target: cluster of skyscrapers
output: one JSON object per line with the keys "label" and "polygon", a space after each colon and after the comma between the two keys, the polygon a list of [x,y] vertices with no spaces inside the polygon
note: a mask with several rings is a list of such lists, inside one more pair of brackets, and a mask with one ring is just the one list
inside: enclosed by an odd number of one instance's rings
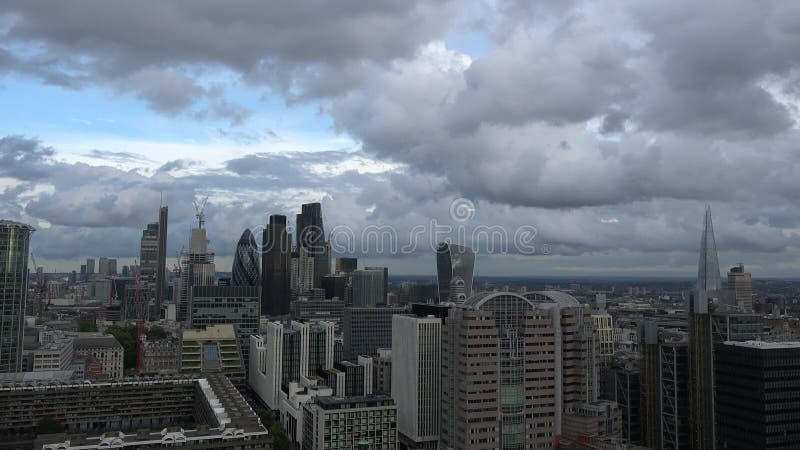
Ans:
{"label": "cluster of skyscrapers", "polygon": [[[474,250],[446,241],[435,248],[436,295],[426,301],[407,304],[390,295],[387,267],[359,267],[356,258],[337,258],[334,265],[319,203],[303,204],[292,231],[283,215],[269,215],[260,243],[249,229],[244,231],[236,244],[230,278],[219,278],[201,209],[187,247],[180,251],[170,290],[166,266],[167,206],[160,207],[158,221],[147,225],[142,234],[140,259],[131,278],[113,276],[111,259],[101,259],[101,270],[109,273],[108,300],[101,309],[105,325],[145,320],[174,331],[176,337],[144,339],[136,351],[144,363],[136,378],[122,379],[122,347],[114,338],[49,331],[38,336],[42,345],[32,353],[34,372],[61,374],[53,387],[37,387],[26,373],[0,380],[0,401],[8,411],[0,431],[12,444],[63,449],[187,445],[196,448],[271,448],[273,440],[253,410],[264,407],[285,430],[291,449],[578,449],[685,449],[793,448],[800,439],[800,342],[761,341],[761,322],[753,311],[751,277],[740,263],[729,271],[727,289],[723,289],[710,210],[706,210],[697,281],[686,299],[686,310],[665,317],[641,315],[630,328],[619,325],[604,293],[595,295],[593,305],[562,289],[476,289]],[[24,367],[22,349],[31,226],[0,220],[0,280],[3,285],[0,324],[0,372],[19,372]],[[75,354],[102,360],[106,383],[86,384],[62,377]],[[55,416],[65,433],[45,436],[36,429]],[[100,414],[78,399],[89,395],[109,413]],[[132,316],[131,299],[141,302]],[[52,406],[41,401],[49,392]]]}

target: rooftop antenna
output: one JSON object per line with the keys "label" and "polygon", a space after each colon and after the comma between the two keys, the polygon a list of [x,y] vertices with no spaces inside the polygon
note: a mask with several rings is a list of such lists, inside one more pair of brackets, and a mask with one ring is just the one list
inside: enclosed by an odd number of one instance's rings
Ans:
{"label": "rooftop antenna", "polygon": [[205,221],[204,209],[207,203],[209,197],[207,196],[199,202],[195,200],[193,202],[196,212],[196,216],[198,220],[199,228],[202,229],[204,225]]}

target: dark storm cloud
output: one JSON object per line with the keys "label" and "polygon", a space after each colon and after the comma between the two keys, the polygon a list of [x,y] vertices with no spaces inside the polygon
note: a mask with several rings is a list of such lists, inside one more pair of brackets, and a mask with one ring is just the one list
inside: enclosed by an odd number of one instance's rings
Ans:
{"label": "dark storm cloud", "polygon": [[[315,94],[334,94],[339,89],[352,87],[353,72],[343,79],[336,78],[351,72],[360,60],[383,61],[412,54],[416,46],[437,36],[446,26],[449,9],[447,1],[321,1],[268,3],[246,0],[219,3],[212,1],[166,1],[143,7],[134,3],[110,4],[100,0],[83,0],[68,5],[57,1],[34,3],[24,1],[4,3],[0,8],[12,18],[10,26],[0,42],[7,68],[35,76],[49,83],[79,88],[89,82],[110,84],[115,90],[132,93],[157,111],[170,115],[184,111],[203,94],[203,87],[189,78],[187,73],[210,67],[226,67],[254,82],[269,82],[273,87],[293,96],[301,95],[307,87]],[[211,108],[211,114],[221,115],[236,123],[244,119],[243,109],[221,101]],[[12,46],[26,46],[29,51],[14,55],[8,52]],[[304,78],[309,82],[302,85],[294,82],[294,78]]]}

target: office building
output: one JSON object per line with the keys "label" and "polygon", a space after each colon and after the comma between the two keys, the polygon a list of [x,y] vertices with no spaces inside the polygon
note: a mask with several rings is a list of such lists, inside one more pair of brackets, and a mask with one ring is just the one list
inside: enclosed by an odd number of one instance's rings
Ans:
{"label": "office building", "polygon": [[155,316],[161,318],[161,308],[163,304],[167,287],[166,277],[167,273],[166,261],[167,243],[168,221],[168,206],[161,206],[159,210],[158,235],[157,244],[157,256],[155,286]]}
{"label": "office building", "polygon": [[776,342],[748,341],[744,342],[726,342],[715,347],[715,360],[717,448],[734,450],[741,449],[784,449],[796,447],[800,441],[800,375],[800,342]]}
{"label": "office building", "polygon": [[439,301],[461,303],[472,296],[473,275],[475,260],[475,253],[470,247],[448,243],[440,243],[436,249],[437,280]]}
{"label": "office building", "polygon": [[261,285],[259,251],[254,237],[249,229],[245,229],[237,244],[233,260],[231,284],[234,286],[249,286],[258,287]]}
{"label": "office building", "polygon": [[336,258],[335,267],[335,273],[338,275],[348,275],[357,269],[357,258],[339,257],[341,258]]}
{"label": "office building", "polygon": [[714,449],[714,385],[712,315],[709,309],[709,304],[723,300],[717,251],[714,236],[710,207],[706,207],[704,230],[702,234],[697,284],[689,300],[689,397],[690,447],[694,449]]}
{"label": "office building", "polygon": [[345,293],[348,281],[348,277],[343,275],[330,275],[322,277],[322,289],[324,289],[326,299],[336,299],[344,301],[345,297]]}
{"label": "office building", "polygon": [[352,305],[355,307],[373,307],[379,305],[385,305],[386,283],[386,270],[383,268],[370,268],[372,269],[357,270],[351,273],[352,293]]}
{"label": "office building", "polygon": [[5,220],[0,220],[0,283],[3,287],[0,293],[0,373],[21,371],[22,365],[22,352],[25,308],[28,284],[28,267],[30,236],[34,229],[30,226],[22,223]]}
{"label": "office building", "polygon": [[286,216],[280,215],[270,215],[268,224],[263,233],[262,270],[261,314],[273,316],[289,315],[291,272],[291,238],[286,229]]}
{"label": "office building", "polygon": [[398,430],[401,440],[407,440],[416,448],[429,448],[435,450],[439,437],[439,423],[441,400],[441,342],[442,320],[435,317],[422,317],[411,315],[394,315],[392,321],[392,376],[393,384],[391,390],[397,406]]}
{"label": "office building", "polygon": [[738,311],[746,313],[752,312],[752,280],[750,272],[746,272],[743,264],[740,263],[730,269],[728,273],[728,278],[729,304],[736,307]]}
{"label": "office building", "polygon": [[714,312],[712,315],[712,322],[713,338],[715,343],[720,343],[726,341],[738,341],[759,340],[763,337],[764,321],[762,314],[731,312]]}
{"label": "office building", "polygon": [[293,297],[297,298],[301,296],[306,296],[308,292],[314,289],[315,271],[315,257],[309,253],[308,249],[304,247],[298,247],[296,251],[296,258],[293,254],[292,260],[293,280],[291,283],[293,287]]}
{"label": "office building", "polygon": [[442,364],[440,449],[551,448],[556,437],[562,433],[562,419],[565,412],[570,412],[587,403],[589,393],[588,380],[591,327],[590,308],[566,293],[555,291],[527,292],[524,296],[507,292],[489,292],[477,294],[451,309],[443,327],[441,352]]}
{"label": "office building", "polygon": [[100,257],[98,263],[98,273],[103,276],[115,276],[117,273],[117,260],[105,257]]}
{"label": "office building", "polygon": [[689,345],[687,333],[681,330],[660,328],[655,322],[647,321],[641,324],[639,349],[641,353],[640,378],[641,405],[640,410],[642,415],[640,423],[643,444],[653,448],[676,449],[692,448],[690,444],[692,424],[689,420],[691,403],[691,387],[689,383]]}
{"label": "office building", "polygon": [[364,267],[366,271],[383,271],[383,292],[382,297],[381,304],[388,304],[388,278],[389,276],[388,271],[388,267]]}
{"label": "office building", "polygon": [[87,258],[86,263],[86,271],[87,275],[93,275],[95,272],[95,259],[91,258]]}
{"label": "office building", "polygon": [[290,319],[297,321],[327,321],[335,323],[338,328],[342,318],[345,304],[342,300],[310,300],[306,298],[301,298],[292,302],[290,306]]}
{"label": "office building", "polygon": [[332,395],[336,397],[352,397],[368,395],[372,394],[373,380],[373,365],[372,358],[368,357],[359,356],[357,362],[347,361],[339,361],[334,363],[332,367],[320,371],[320,376],[326,386],[330,387],[332,391]]}
{"label": "office building", "polygon": [[613,319],[610,314],[597,310],[591,315],[593,326],[593,346],[594,350],[591,354],[592,358],[590,362],[589,366],[594,369],[592,374],[597,380],[592,383],[598,387],[598,397],[606,398],[612,398],[614,388],[612,383],[613,379],[611,372],[611,363],[615,349]]}
{"label": "office building", "polygon": [[[298,251],[305,248],[305,255],[313,260],[313,270],[311,287],[320,289],[322,277],[330,274],[330,246],[326,239],[320,203],[302,204],[302,213],[296,216],[297,223],[296,225],[297,243]],[[300,270],[300,279],[304,279],[304,271],[306,268],[301,263]],[[303,252],[299,252],[301,260],[303,257]]]}
{"label": "office building", "polygon": [[[9,448],[36,448],[48,450],[74,450],[116,448],[154,448],[178,446],[195,449],[271,449],[271,438],[257,416],[235,388],[223,375],[215,374],[202,378],[153,378],[97,383],[67,382],[47,384],[22,382],[0,385],[0,432]],[[64,428],[62,433],[37,435],[36,427],[44,419],[54,419]]]}
{"label": "office building", "polygon": [[81,335],[74,338],[74,351],[76,355],[84,357],[90,357],[97,361],[100,367],[100,372],[103,378],[113,380],[118,379],[123,377],[124,349],[114,336],[108,335],[93,335],[89,336]]}
{"label": "office building", "polygon": [[343,310],[342,327],[344,339],[344,359],[355,360],[359,355],[370,356],[377,355],[378,348],[390,348],[392,339],[392,315],[406,313],[408,309],[401,307],[382,307],[370,308],[348,307]]}
{"label": "office building", "polygon": [[158,256],[158,223],[149,223],[143,231],[140,243],[139,276],[141,286],[155,286],[157,270]]}
{"label": "office building", "polygon": [[249,336],[258,332],[260,313],[260,290],[258,286],[194,286],[192,295],[190,324],[191,328],[204,328],[210,325],[225,324],[233,324],[238,341],[244,368],[248,368],[249,356]]}
{"label": "office building", "polygon": [[329,397],[333,395],[333,391],[328,387],[324,385],[318,384],[319,379],[303,379],[300,383],[294,382],[290,383],[289,390],[285,398],[281,398],[279,410],[281,421],[290,441],[291,448],[300,448],[303,442],[304,420],[303,408],[305,404],[315,402],[318,397]]}
{"label": "office building", "polygon": [[373,387],[373,392],[376,394],[381,394],[391,396],[392,376],[392,359],[391,355],[392,351],[390,348],[379,348],[377,356],[373,358],[373,372],[374,376]]}
{"label": "office building", "polygon": [[639,362],[638,355],[632,354],[615,356],[611,369],[614,377],[614,395],[612,399],[618,404],[622,419],[622,437],[629,442],[636,443],[642,442],[641,423],[641,395]]}
{"label": "office building", "polygon": [[617,403],[610,401],[603,400],[586,403],[563,415],[562,436],[579,440],[593,440],[607,438],[619,438],[622,432],[622,418]]}
{"label": "office building", "polygon": [[363,448],[392,450],[398,448],[396,408],[392,399],[387,396],[369,396],[345,398],[333,397],[318,397],[316,402],[303,404],[304,426],[302,450],[312,450],[324,448],[331,449],[356,449]]}
{"label": "office building", "polygon": [[329,322],[306,323],[294,321],[288,324],[277,322],[268,322],[262,335],[250,335],[250,352],[249,385],[254,392],[270,409],[277,410],[280,405],[280,399],[288,394],[290,382],[300,383],[301,379],[315,376],[321,370],[332,368],[334,361],[334,324]]}
{"label": "office building", "polygon": [[74,353],[74,345],[73,338],[63,335],[63,333],[56,333],[50,332],[53,336],[45,341],[40,336],[40,345],[35,349],[31,351],[32,363],[31,371],[35,372],[52,371],[62,371],[69,370],[73,363]]}
{"label": "office building", "polygon": [[205,230],[202,226],[204,221],[201,217],[198,228],[191,228],[190,250],[181,252],[181,263],[180,278],[176,280],[177,299],[177,321],[182,322],[188,322],[194,286],[207,286],[215,284],[214,280],[216,271],[214,262],[215,254],[208,251],[208,241]]}
{"label": "office building", "polygon": [[244,385],[246,379],[234,326],[230,324],[209,325],[205,330],[182,330],[181,373],[197,376],[206,376],[206,374],[222,373],[230,379],[237,386]]}

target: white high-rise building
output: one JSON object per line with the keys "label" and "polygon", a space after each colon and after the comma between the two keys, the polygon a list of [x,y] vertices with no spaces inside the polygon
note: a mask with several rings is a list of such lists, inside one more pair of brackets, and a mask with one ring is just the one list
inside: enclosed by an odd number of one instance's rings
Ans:
{"label": "white high-rise building", "polygon": [[441,319],[432,316],[422,317],[411,315],[395,315],[392,319],[392,397],[396,400],[398,420],[398,431],[403,439],[411,440],[419,448],[435,448],[439,439],[441,386],[440,370],[441,364],[441,342],[442,324]]}
{"label": "white high-rise building", "polygon": [[301,382],[303,378],[315,375],[318,370],[333,368],[334,336],[335,325],[331,322],[306,323],[293,321],[289,324],[274,322],[267,323],[265,332],[261,335],[250,335],[249,385],[268,407],[275,410],[279,408],[283,388],[288,388],[290,382]]}

